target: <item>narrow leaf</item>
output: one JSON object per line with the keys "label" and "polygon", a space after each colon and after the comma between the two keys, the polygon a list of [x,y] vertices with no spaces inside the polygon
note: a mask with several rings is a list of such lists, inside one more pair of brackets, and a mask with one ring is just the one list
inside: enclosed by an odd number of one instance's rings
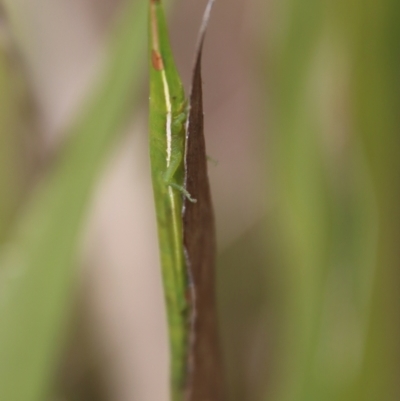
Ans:
{"label": "narrow leaf", "polygon": [[185,139],[186,105],[182,84],[174,62],[169,40],[162,2],[158,0],[149,0],[149,67],[150,85],[149,130],[150,153],[153,189],[156,211],[162,274],[167,313],[170,346],[171,394],[173,401],[180,401],[184,399],[187,365],[188,335],[187,302],[186,298],[187,278],[183,244],[182,221],[182,197],[184,181],[184,161]]}
{"label": "narrow leaf", "polygon": [[[34,151],[31,146],[27,145],[28,140],[35,137],[35,120],[32,112],[34,105],[28,83],[24,74],[25,67],[19,54],[17,46],[11,33],[6,14],[0,2],[0,243],[4,240],[17,214],[18,209],[21,205],[29,178],[33,176],[34,166],[33,159]],[[29,129],[30,138],[26,138],[26,133]]]}
{"label": "narrow leaf", "polygon": [[190,98],[190,104],[187,128],[185,165],[185,181],[186,189],[197,202],[184,201],[184,242],[192,288],[191,301],[192,305],[192,321],[190,367],[191,368],[188,392],[190,401],[219,401],[224,399],[223,379],[217,325],[215,293],[215,277],[216,243],[214,217],[207,171],[207,163],[205,146],[201,68],[202,51],[205,33],[214,0],[210,0],[207,6],[199,36],[199,43],[196,51]]}

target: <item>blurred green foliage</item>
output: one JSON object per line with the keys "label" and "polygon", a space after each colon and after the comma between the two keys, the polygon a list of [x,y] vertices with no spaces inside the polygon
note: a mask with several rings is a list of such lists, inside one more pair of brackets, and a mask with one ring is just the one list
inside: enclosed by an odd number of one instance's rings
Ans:
{"label": "blurred green foliage", "polygon": [[281,246],[278,258],[283,266],[285,309],[278,355],[267,399],[283,401],[344,400],[396,400],[400,397],[394,377],[399,368],[398,357],[399,303],[394,284],[398,279],[399,254],[398,250],[399,234],[399,127],[399,4],[394,1],[341,1],[289,0],[285,5],[284,25],[272,46],[271,67],[272,92],[275,100],[274,148],[275,180],[277,194],[276,225]]}
{"label": "blurred green foliage", "polygon": [[[400,73],[400,3],[392,0],[349,1],[288,0],[274,3],[274,28],[267,42],[266,90],[268,125],[268,174],[273,183],[274,203],[263,223],[265,229],[255,226],[221,254],[219,277],[220,312],[228,382],[232,400],[307,401],[392,401],[400,399],[397,377],[400,368],[399,325],[400,207]],[[264,342],[259,341],[260,330],[264,335]]]}
{"label": "blurred green foliage", "polygon": [[[132,2],[126,10],[111,43],[108,66],[105,75],[96,89],[89,105],[69,133],[68,141],[51,170],[25,205],[7,240],[3,243],[1,256],[0,341],[0,399],[11,401],[41,401],[49,389],[62,344],[61,340],[65,329],[73,294],[77,248],[84,216],[96,180],[118,134],[132,111],[132,101],[138,92],[142,66],[141,60],[145,53],[146,15],[144,2]],[[3,78],[2,96],[7,94],[7,85],[13,85],[7,78]],[[17,106],[10,102],[11,114],[18,114]],[[2,126],[1,133],[8,135],[8,129]],[[11,166],[5,165],[6,175]]]}

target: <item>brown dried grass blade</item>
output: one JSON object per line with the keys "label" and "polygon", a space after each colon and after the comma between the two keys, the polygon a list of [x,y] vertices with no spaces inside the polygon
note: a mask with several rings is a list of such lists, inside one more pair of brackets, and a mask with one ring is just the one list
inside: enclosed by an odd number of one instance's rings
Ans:
{"label": "brown dried grass blade", "polygon": [[187,132],[185,166],[185,181],[186,189],[197,202],[193,203],[186,199],[184,205],[184,241],[190,278],[191,290],[191,342],[187,399],[191,401],[221,401],[225,399],[224,392],[221,357],[217,326],[215,291],[215,270],[216,248],[214,216],[207,170],[207,163],[205,147],[201,67],[202,51],[205,33],[210,15],[211,8],[214,1],[210,0],[205,11],[199,37],[199,41],[196,52],[192,80],[187,127]]}

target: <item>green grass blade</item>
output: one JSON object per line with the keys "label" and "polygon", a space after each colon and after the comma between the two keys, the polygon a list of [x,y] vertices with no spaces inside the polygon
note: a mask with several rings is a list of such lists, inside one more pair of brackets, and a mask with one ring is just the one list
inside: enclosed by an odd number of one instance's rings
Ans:
{"label": "green grass blade", "polygon": [[23,144],[25,131],[28,124],[32,123],[25,114],[21,116],[28,103],[28,93],[25,80],[21,73],[19,61],[9,34],[8,28],[0,6],[0,243],[5,239],[6,234],[12,223],[21,200],[26,182],[26,157]]}
{"label": "green grass blade", "polygon": [[377,242],[376,272],[373,284],[373,291],[369,312],[370,318],[368,327],[362,371],[354,399],[367,400],[385,400],[392,401],[400,399],[400,392],[398,384],[399,360],[400,307],[398,285],[400,257],[399,249],[400,233],[400,210],[399,206],[400,184],[400,134],[399,108],[400,104],[400,80],[399,76],[400,60],[398,48],[400,37],[400,2],[393,0],[374,0],[367,3],[357,0],[349,4],[343,0],[341,4],[353,21],[349,30],[353,35],[354,76],[352,81],[354,118],[358,136],[362,142],[365,152],[377,206],[379,219]]}
{"label": "green grass blade", "polygon": [[280,292],[283,298],[279,300],[278,305],[286,304],[286,308],[278,311],[282,316],[278,355],[274,371],[274,382],[273,396],[266,400],[280,401],[305,400],[305,386],[309,380],[313,356],[315,352],[318,327],[321,312],[323,276],[326,269],[327,214],[325,194],[321,190],[324,186],[324,171],[317,141],[317,133],[313,124],[313,114],[309,111],[306,94],[309,66],[321,31],[324,2],[310,0],[303,2],[295,0],[288,2],[289,20],[273,59],[277,65],[273,71],[276,75],[276,120],[276,148],[274,153],[277,173],[276,182],[279,200],[277,211],[278,225],[281,232],[284,274],[284,281]]}
{"label": "green grass blade", "polygon": [[83,116],[70,132],[70,141],[48,177],[42,184],[27,207],[1,255],[0,324],[0,399],[10,401],[38,401],[43,399],[50,384],[62,339],[62,330],[65,326],[76,272],[74,266],[80,230],[93,187],[120,128],[132,109],[132,96],[138,92],[142,61],[145,53],[146,15],[145,3],[132,1],[125,13],[114,38],[108,70],[93,99]]}
{"label": "green grass blade", "polygon": [[[156,209],[161,262],[169,330],[171,361],[171,392],[173,401],[183,400],[184,394],[188,337],[186,290],[186,268],[183,247],[182,220],[182,193],[176,188],[183,187],[184,182],[184,168],[183,164],[185,133],[184,125],[186,118],[186,106],[182,84],[174,62],[169,42],[163,7],[160,1],[149,0],[149,41],[150,111],[149,123],[150,131],[150,152],[153,186]],[[175,187],[168,185],[171,181]]]}

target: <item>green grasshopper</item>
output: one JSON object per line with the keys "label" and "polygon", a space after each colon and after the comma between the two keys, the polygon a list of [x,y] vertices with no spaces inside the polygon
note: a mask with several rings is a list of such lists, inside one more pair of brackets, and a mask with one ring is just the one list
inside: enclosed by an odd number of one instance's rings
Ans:
{"label": "green grasshopper", "polygon": [[161,262],[167,310],[171,357],[171,365],[172,397],[174,401],[182,400],[185,383],[189,335],[188,317],[188,304],[186,296],[188,286],[187,279],[187,272],[183,247],[182,214],[183,196],[194,202],[184,187],[185,126],[187,118],[187,105],[182,84],[174,62],[168,39],[165,17],[160,0],[149,0],[149,26],[150,108],[150,155],[153,187],[156,209]]}

